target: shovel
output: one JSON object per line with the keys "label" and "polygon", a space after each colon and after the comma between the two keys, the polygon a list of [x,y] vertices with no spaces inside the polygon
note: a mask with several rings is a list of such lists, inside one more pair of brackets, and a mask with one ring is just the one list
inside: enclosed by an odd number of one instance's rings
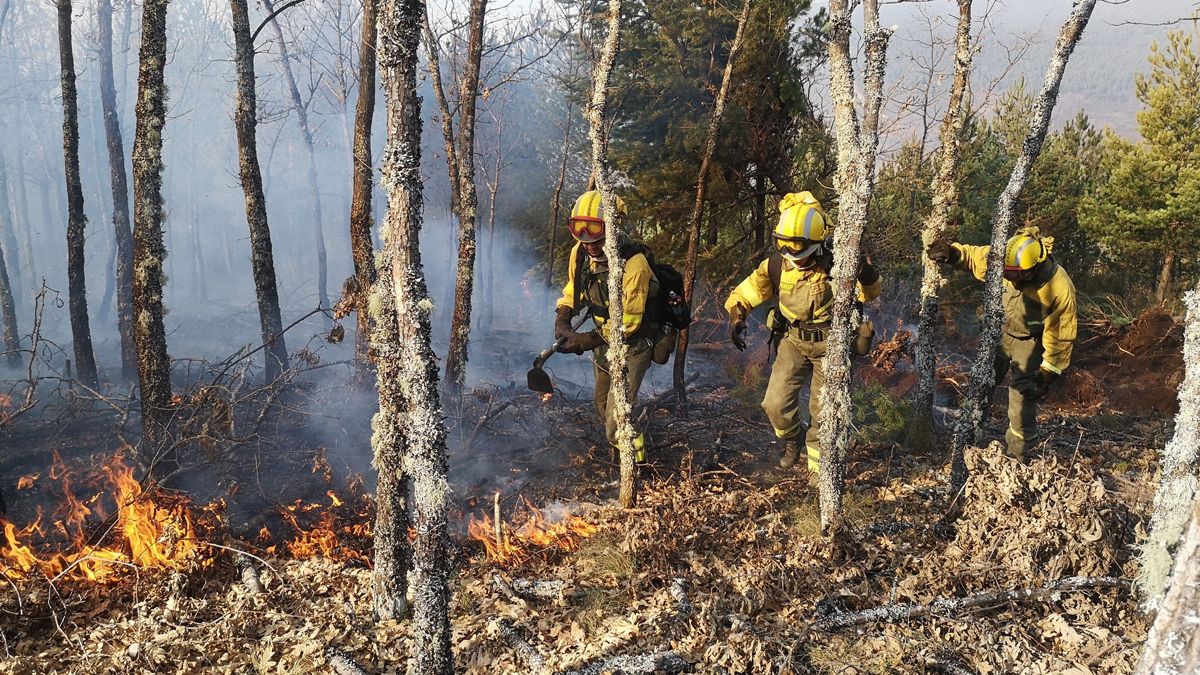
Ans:
{"label": "shovel", "polygon": [[[550,377],[543,369],[544,363],[565,344],[565,338],[560,338],[552,345],[539,353],[533,362],[533,367],[527,372],[527,385],[530,390],[544,394],[552,394],[554,390]],[[588,313],[584,312],[572,326],[573,330],[581,326],[586,319]]]}

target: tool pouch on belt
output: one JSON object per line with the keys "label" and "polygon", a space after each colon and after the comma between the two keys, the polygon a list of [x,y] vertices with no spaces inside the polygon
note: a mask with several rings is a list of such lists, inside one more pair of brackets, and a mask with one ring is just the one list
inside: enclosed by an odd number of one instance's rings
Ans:
{"label": "tool pouch on belt", "polygon": [[853,331],[853,336],[851,350],[855,356],[865,356],[870,353],[875,335],[875,331],[872,321],[863,315],[861,307],[856,307],[852,315]]}
{"label": "tool pouch on belt", "polygon": [[777,306],[773,306],[769,310],[766,317],[766,324],[770,332],[769,340],[768,359],[768,365],[772,358],[778,351],[778,347],[786,332],[789,324],[783,316]]}
{"label": "tool pouch on belt", "polygon": [[659,329],[654,344],[652,358],[653,362],[660,365],[666,364],[675,348],[677,337],[677,332],[675,328],[664,323]]}

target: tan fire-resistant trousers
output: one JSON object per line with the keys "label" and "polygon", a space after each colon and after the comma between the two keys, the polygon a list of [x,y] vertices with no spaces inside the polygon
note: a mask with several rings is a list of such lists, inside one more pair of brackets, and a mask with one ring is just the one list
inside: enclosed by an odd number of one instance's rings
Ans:
{"label": "tan fire-resistant trousers", "polygon": [[[775,431],[776,436],[782,439],[792,439],[805,431],[805,444],[809,471],[816,472],[819,464],[820,447],[818,423],[821,410],[820,394],[825,381],[824,362],[826,343],[801,341],[791,330],[780,342],[761,406],[767,415]],[[810,386],[806,412],[804,410],[802,393],[806,384]]]}
{"label": "tan fire-resistant trousers", "polygon": [[[594,375],[595,384],[594,393],[594,406],[600,418],[604,420],[608,440],[611,445],[617,445],[617,424],[615,416],[611,414],[613,407],[607,345],[602,345],[593,351]],[[643,379],[651,364],[653,353],[653,342],[643,337],[635,337],[630,341],[628,363],[628,397],[632,406],[635,402]],[[635,446],[640,449],[644,444],[644,437],[640,428],[636,430]]]}
{"label": "tan fire-resistant trousers", "polygon": [[1005,373],[1012,373],[1008,391],[1008,413],[1009,425],[1005,436],[1008,454],[1026,462],[1026,452],[1038,442],[1036,401],[1027,400],[1016,387],[1032,381],[1042,362],[1043,348],[1039,337],[1021,340],[1012,337],[1006,333],[1002,333],[996,365],[997,383],[1001,382]]}

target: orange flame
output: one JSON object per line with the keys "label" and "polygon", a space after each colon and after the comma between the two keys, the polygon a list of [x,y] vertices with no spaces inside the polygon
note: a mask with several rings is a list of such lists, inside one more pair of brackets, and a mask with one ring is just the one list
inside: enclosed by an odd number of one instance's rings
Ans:
{"label": "orange flame", "polygon": [[[280,514],[296,533],[294,537],[283,543],[291,554],[295,558],[323,557],[338,560],[356,560],[369,565],[371,560],[361,551],[369,551],[372,538],[372,528],[370,517],[372,505],[368,496],[359,494],[353,495],[351,500],[355,508],[338,510],[347,503],[330,489],[327,493],[332,503],[331,507],[315,503],[304,503],[301,499],[279,510]],[[260,534],[270,537],[270,533],[264,527]]]}
{"label": "orange flame", "polygon": [[501,533],[498,540],[495,531],[495,524],[491,518],[471,516],[468,525],[468,536],[483,543],[489,560],[500,562],[527,559],[530,554],[550,550],[574,551],[578,549],[582,540],[592,536],[598,531],[597,527],[576,516],[568,514],[553,522],[546,518],[542,511],[522,497],[523,506],[526,512],[524,523],[514,528],[511,524],[501,523]]}
{"label": "orange flame", "polygon": [[39,472],[19,477],[17,487],[18,490],[32,489],[40,476]]}
{"label": "orange flame", "polygon": [[[121,568],[176,569],[185,567],[199,559],[199,545],[187,499],[153,488],[143,489],[120,452],[100,469],[107,489],[84,501],[76,497],[72,488],[74,476],[56,453],[48,476],[60,483],[65,499],[54,512],[53,528],[70,542],[66,549],[44,554],[34,552],[33,537],[44,539],[40,510],[33,523],[21,528],[1,518],[4,534],[0,547],[0,572],[13,580],[37,574],[52,577],[66,576],[71,579],[104,582],[118,578]],[[105,518],[101,497],[110,495],[117,511],[112,523],[94,521]],[[92,524],[98,526],[94,538],[85,531],[91,517]],[[115,538],[108,546],[100,543]]]}
{"label": "orange flame", "polygon": [[541,395],[541,400],[544,404],[548,402],[552,399],[553,395],[552,393],[545,393]]}

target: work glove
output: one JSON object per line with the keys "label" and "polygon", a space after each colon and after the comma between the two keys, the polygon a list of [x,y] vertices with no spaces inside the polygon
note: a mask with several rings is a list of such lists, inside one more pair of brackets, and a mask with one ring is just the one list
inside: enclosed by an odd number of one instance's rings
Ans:
{"label": "work glove", "polygon": [[564,306],[559,306],[556,310],[556,318],[554,326],[554,334],[556,340],[561,340],[577,334],[573,329],[571,325],[571,320],[574,313],[570,307]]}
{"label": "work glove", "polygon": [[1018,390],[1027,401],[1036,401],[1044,397],[1048,392],[1052,383],[1057,379],[1058,375],[1044,368],[1039,369],[1033,376],[1016,387]]}
{"label": "work glove", "polygon": [[746,343],[743,335],[747,328],[747,325],[743,314],[739,311],[735,310],[729,316],[730,339],[734,346],[740,351],[744,351],[746,347]]}
{"label": "work glove", "polygon": [[566,353],[581,354],[591,351],[604,344],[604,341],[598,329],[584,333],[573,333],[565,338],[565,342],[559,350]]}
{"label": "work glove", "polygon": [[961,259],[961,255],[960,251],[949,243],[939,240],[935,240],[926,247],[926,254],[932,260],[940,264],[946,264],[953,265],[958,263]]}
{"label": "work glove", "polygon": [[869,285],[878,281],[880,275],[869,256],[864,255],[860,260],[860,267],[858,275],[858,281],[864,285]]}

